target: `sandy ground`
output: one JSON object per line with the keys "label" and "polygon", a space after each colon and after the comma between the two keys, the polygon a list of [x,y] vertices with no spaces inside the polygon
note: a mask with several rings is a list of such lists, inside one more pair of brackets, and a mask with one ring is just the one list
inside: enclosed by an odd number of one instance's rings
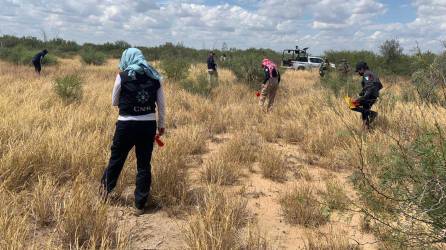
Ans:
{"label": "sandy ground", "polygon": [[[286,157],[290,170],[286,181],[282,183],[276,182],[263,178],[258,167],[254,164],[254,172],[249,172],[243,177],[238,185],[224,188],[229,189],[245,188],[244,196],[248,201],[248,208],[255,218],[261,231],[273,244],[274,249],[305,249],[305,236],[312,232],[318,232],[322,234],[335,231],[347,235],[350,241],[361,245],[361,249],[377,249],[373,235],[362,233],[360,229],[360,215],[353,212],[333,213],[330,222],[326,225],[316,229],[311,229],[287,224],[282,217],[279,201],[280,194],[293,186],[302,182],[312,184],[316,186],[322,185],[327,178],[333,178],[342,183],[348,191],[350,198],[354,198],[354,192],[347,182],[349,172],[331,172],[318,166],[313,157],[303,153],[299,146],[279,142],[272,145],[283,152]],[[135,217],[132,213],[130,198],[127,202],[117,203],[113,216],[120,216],[121,226],[130,231],[132,245],[132,249],[186,249],[183,232],[187,219],[171,217],[165,211],[154,209],[139,217]],[[201,162],[216,152],[232,136],[229,134],[218,135],[213,139],[208,141],[208,151],[199,157]],[[191,179],[194,183],[199,183],[200,166],[190,169]],[[309,173],[309,177],[304,178],[298,174],[305,169]],[[130,187],[126,193],[131,198],[132,192]]]}
{"label": "sandy ground", "polygon": [[[273,249],[305,249],[305,243],[304,238],[310,233],[316,232],[325,233],[334,231],[348,236],[350,242],[359,244],[362,249],[377,249],[374,236],[360,231],[360,215],[353,212],[332,213],[329,224],[316,229],[311,229],[287,224],[282,216],[279,202],[280,194],[292,187],[303,183],[321,187],[328,178],[335,179],[343,185],[351,199],[355,200],[355,192],[348,182],[348,178],[351,173],[347,171],[331,171],[318,164],[318,158],[307,154],[297,145],[287,143],[280,141],[271,145],[282,152],[286,157],[286,162],[289,168],[287,181],[280,183],[263,178],[260,169],[254,163],[253,172],[247,172],[236,186],[222,187],[228,190],[245,189],[244,195],[248,202],[248,209],[258,223],[258,227],[273,245]],[[131,249],[185,249],[184,229],[187,224],[187,216],[179,217],[172,217],[164,209],[153,209],[141,216],[135,217],[132,212],[132,205],[133,187],[128,187],[120,198],[112,203],[113,208],[109,216],[117,217],[120,221],[119,226],[130,234]],[[193,157],[191,167],[189,171],[189,177],[193,187],[200,185],[200,173],[204,161],[217,151],[231,138],[232,134],[219,134],[208,140],[206,153]],[[44,241],[45,235],[52,234],[41,229],[40,232],[36,232],[36,238]],[[307,176],[301,176],[304,171]]]}

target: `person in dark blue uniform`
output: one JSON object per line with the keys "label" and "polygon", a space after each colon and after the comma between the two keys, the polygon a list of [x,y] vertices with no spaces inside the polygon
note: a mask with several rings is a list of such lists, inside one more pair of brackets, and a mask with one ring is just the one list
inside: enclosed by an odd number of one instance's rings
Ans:
{"label": "person in dark blue uniform", "polygon": [[218,76],[217,65],[214,58],[215,54],[214,52],[210,52],[207,60],[208,76],[208,81],[212,84],[216,83],[218,80]]}
{"label": "person in dark blue uniform", "polygon": [[361,61],[357,63],[356,67],[356,71],[362,78],[361,85],[363,90],[359,93],[359,97],[354,101],[359,105],[353,110],[361,113],[361,117],[363,122],[363,126],[367,129],[369,129],[371,124],[376,118],[378,114],[377,112],[371,110],[372,106],[377,100],[379,96],[379,92],[383,86],[380,80],[369,68],[366,62]]}
{"label": "person in dark blue uniform", "polygon": [[35,68],[35,72],[39,75],[40,75],[42,67],[42,62],[44,57],[48,54],[48,50],[46,48],[38,53],[32,58],[32,62]]}

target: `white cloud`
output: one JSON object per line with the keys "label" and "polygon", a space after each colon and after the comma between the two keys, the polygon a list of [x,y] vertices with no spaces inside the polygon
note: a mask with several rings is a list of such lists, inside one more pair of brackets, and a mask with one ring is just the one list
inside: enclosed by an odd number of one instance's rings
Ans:
{"label": "white cloud", "polygon": [[319,2],[313,7],[315,19],[313,25],[314,28],[319,29],[338,29],[359,27],[372,22],[372,18],[384,13],[386,9],[383,4],[376,1],[364,0],[324,0]]}
{"label": "white cloud", "polygon": [[303,46],[310,46],[315,54],[328,49],[376,49],[385,39],[399,38],[406,49],[415,46],[415,40],[427,49],[439,50],[440,42],[436,46],[434,41],[446,38],[446,0],[413,0],[410,8],[416,9],[416,19],[409,22],[382,23],[379,18],[387,12],[393,12],[380,0],[263,0],[258,1],[248,0],[237,0],[238,5],[230,4],[208,5],[205,0],[184,1],[180,0],[164,1],[160,4],[155,0],[82,0],[72,1],[50,0],[0,0],[2,7],[0,11],[0,32],[10,34],[40,36],[40,29],[44,29],[51,36],[58,36],[82,42],[101,42],[119,40],[126,40],[133,44],[151,46],[166,42],[182,42],[186,45],[201,48],[204,44],[208,48],[221,45],[225,41],[232,47],[266,47],[277,49],[293,47],[297,44]]}

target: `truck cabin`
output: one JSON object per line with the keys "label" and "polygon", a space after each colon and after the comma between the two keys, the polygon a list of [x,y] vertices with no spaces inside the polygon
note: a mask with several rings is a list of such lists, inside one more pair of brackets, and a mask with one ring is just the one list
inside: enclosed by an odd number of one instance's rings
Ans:
{"label": "truck cabin", "polygon": [[297,46],[296,49],[287,49],[283,51],[282,60],[282,66],[286,67],[290,67],[293,65],[293,61],[307,62],[308,60],[308,56],[307,49],[309,48],[299,49]]}

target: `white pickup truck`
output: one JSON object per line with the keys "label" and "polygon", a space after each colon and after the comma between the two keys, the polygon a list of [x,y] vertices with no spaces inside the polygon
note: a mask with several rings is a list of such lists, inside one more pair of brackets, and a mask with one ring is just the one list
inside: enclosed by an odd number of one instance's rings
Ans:
{"label": "white pickup truck", "polygon": [[297,45],[295,49],[287,49],[283,50],[282,57],[282,66],[283,68],[299,70],[319,69],[324,60],[320,57],[312,56],[307,52],[309,47],[301,49]]}
{"label": "white pickup truck", "polygon": [[291,62],[291,64],[288,68],[300,70],[317,69],[319,69],[320,65],[323,63],[323,59],[321,57],[309,56],[307,57],[301,57],[296,60]]}

